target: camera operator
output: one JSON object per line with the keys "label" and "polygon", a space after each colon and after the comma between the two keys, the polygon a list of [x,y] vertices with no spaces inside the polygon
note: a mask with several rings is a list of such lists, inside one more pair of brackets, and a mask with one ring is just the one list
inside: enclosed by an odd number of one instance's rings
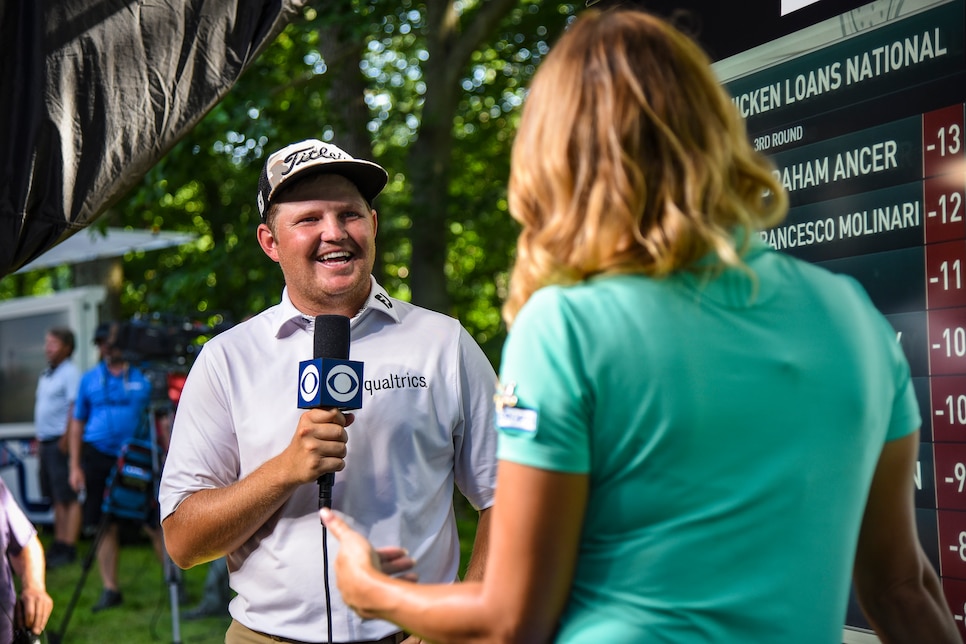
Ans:
{"label": "camera operator", "polygon": [[[70,484],[77,491],[86,490],[83,514],[85,528],[98,527],[102,520],[102,504],[109,477],[118,459],[122,446],[133,438],[145,416],[151,396],[151,385],[140,370],[129,365],[117,341],[120,328],[118,323],[100,324],[93,339],[101,354],[101,361],[82,376],[70,426]],[[94,613],[123,603],[118,584],[119,536],[117,520],[110,520],[97,544],[97,562],[104,589],[99,600],[92,609]],[[147,529],[153,540],[159,546],[159,529]]]}

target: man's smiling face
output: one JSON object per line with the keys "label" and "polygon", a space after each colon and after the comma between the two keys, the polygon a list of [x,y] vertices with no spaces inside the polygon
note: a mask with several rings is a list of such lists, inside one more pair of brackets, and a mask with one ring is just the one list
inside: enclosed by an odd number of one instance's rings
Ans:
{"label": "man's smiling face", "polygon": [[281,267],[292,303],[306,315],[339,314],[352,317],[362,308],[369,294],[371,273],[375,258],[376,212],[371,209],[352,182],[338,174],[319,174],[300,180],[273,199],[274,208],[268,223],[259,225],[257,236],[263,251]]}

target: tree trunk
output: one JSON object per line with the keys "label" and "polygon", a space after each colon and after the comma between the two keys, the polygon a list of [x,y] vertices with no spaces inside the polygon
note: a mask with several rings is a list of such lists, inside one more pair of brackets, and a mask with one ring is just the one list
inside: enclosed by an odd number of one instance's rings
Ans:
{"label": "tree trunk", "polygon": [[427,88],[418,137],[410,149],[407,173],[412,195],[411,203],[413,224],[411,233],[412,255],[410,265],[410,286],[414,303],[442,313],[450,313],[450,300],[445,273],[447,259],[448,233],[447,229],[453,114],[455,107],[455,92],[441,83],[446,71],[437,70],[441,56],[431,54],[426,69]]}
{"label": "tree trunk", "polygon": [[418,138],[410,148],[407,166],[407,175],[412,196],[412,249],[410,286],[414,303],[444,313],[450,313],[451,303],[445,271],[447,261],[451,154],[453,145],[453,122],[461,93],[460,78],[471,55],[492,32],[499,22],[516,4],[518,0],[488,0],[471,12],[457,15],[453,0],[428,0],[426,33],[429,57],[424,69],[426,91]]}
{"label": "tree trunk", "polygon": [[[359,67],[364,51],[365,44],[361,38],[351,36],[343,25],[330,23],[319,29],[319,48],[327,67],[326,75],[330,84],[326,93],[330,113],[334,115],[331,124],[334,131],[333,143],[355,157],[372,160],[373,156],[370,138],[366,128],[369,112],[364,99],[367,84]],[[379,281],[383,281],[383,263],[378,251],[373,272]],[[321,131],[310,136],[322,137]]]}

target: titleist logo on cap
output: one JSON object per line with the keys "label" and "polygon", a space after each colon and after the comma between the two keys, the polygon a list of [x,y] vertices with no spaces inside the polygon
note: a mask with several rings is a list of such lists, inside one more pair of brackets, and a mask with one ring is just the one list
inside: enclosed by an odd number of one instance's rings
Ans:
{"label": "titleist logo on cap", "polygon": [[322,158],[337,160],[344,159],[353,159],[347,153],[333,146],[323,145],[319,146],[310,146],[292,151],[284,157],[281,161],[286,167],[281,171],[280,176],[284,176],[288,174],[299,165]]}

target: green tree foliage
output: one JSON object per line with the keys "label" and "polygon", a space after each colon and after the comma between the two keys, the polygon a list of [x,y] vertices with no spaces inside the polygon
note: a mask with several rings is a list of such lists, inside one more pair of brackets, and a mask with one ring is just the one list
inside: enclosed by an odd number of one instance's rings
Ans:
{"label": "green tree foliage", "polygon": [[[231,323],[278,301],[283,284],[280,270],[261,251],[254,238],[258,220],[254,191],[265,153],[287,143],[312,136],[334,142],[356,155],[373,157],[390,171],[390,183],[375,204],[380,214],[378,277],[394,295],[459,316],[495,361],[503,336],[499,310],[518,229],[507,213],[506,194],[510,148],[526,89],[538,63],[580,5],[532,0],[354,0],[344,3],[314,3],[263,52],[226,97],[148,173],[140,184],[97,224],[188,231],[198,236],[191,245],[125,257],[121,311],[126,315],[161,311],[213,323],[221,314]],[[30,277],[40,288],[63,287],[63,276]]]}

